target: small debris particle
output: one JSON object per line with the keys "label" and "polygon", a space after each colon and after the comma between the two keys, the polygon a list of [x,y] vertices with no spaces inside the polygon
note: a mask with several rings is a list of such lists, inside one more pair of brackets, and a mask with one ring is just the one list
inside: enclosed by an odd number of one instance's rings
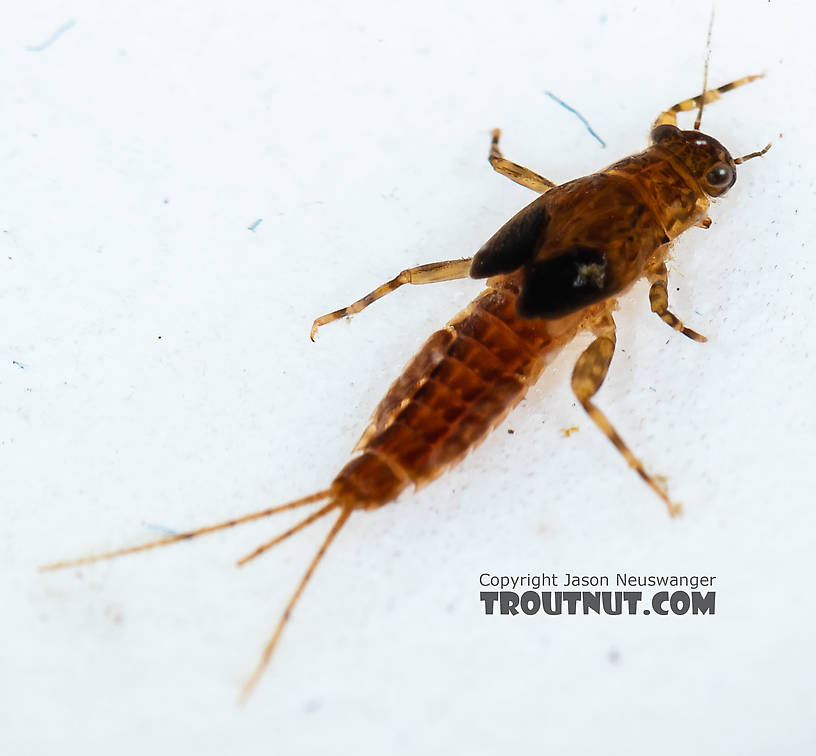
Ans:
{"label": "small debris particle", "polygon": [[167,536],[173,536],[178,535],[178,531],[162,525],[154,523],[146,523],[146,527],[150,530],[157,532]]}
{"label": "small debris particle", "polygon": [[254,232],[262,221],[262,219],[258,218],[252,225],[248,227],[248,230]]}
{"label": "small debris particle", "polygon": [[571,112],[579,118],[585,126],[589,132],[601,145],[604,149],[606,147],[606,143],[593,129],[585,117],[578,111],[550,92],[546,90],[545,94],[569,111]]}
{"label": "small debris particle", "polygon": [[571,427],[560,429],[564,437],[568,437],[575,433],[579,431],[579,426],[571,426]]}
{"label": "small debris particle", "polygon": [[74,26],[75,22],[71,19],[61,25],[55,32],[39,45],[31,45],[26,47],[25,49],[30,52],[39,52],[44,50],[50,46],[63,34]]}

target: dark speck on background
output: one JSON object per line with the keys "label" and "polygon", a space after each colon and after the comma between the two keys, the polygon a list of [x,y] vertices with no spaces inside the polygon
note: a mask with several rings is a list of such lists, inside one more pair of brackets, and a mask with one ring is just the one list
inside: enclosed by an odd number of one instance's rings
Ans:
{"label": "dark speck on background", "polygon": [[322,702],[317,699],[309,699],[304,703],[303,708],[304,713],[308,714],[313,713],[319,710],[322,706]]}

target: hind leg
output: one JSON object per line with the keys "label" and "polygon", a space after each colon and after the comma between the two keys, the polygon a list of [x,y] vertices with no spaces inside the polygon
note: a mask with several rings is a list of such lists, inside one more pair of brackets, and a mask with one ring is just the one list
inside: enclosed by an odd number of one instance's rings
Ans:
{"label": "hind leg", "polygon": [[489,156],[489,161],[494,170],[517,183],[541,194],[554,187],[555,183],[524,167],[504,158],[498,144],[501,132],[499,128],[492,131],[492,138]]}
{"label": "hind leg", "polygon": [[581,355],[575,365],[572,376],[572,386],[574,393],[592,420],[615,446],[628,463],[665,503],[671,516],[680,513],[680,506],[672,502],[654,477],[649,474],[624,441],[601,410],[591,401],[605,380],[615,349],[616,339],[615,322],[608,313],[597,325],[595,331],[596,338]]}

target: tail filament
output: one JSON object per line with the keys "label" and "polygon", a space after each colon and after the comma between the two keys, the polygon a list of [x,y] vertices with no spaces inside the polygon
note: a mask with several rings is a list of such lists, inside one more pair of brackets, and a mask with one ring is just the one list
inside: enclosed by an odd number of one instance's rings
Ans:
{"label": "tail filament", "polygon": [[243,688],[240,700],[242,704],[247,701],[269,663],[278,641],[295,605],[300,597],[307,583],[330,545],[351,514],[352,509],[348,507],[343,507],[340,514],[309,565],[300,582],[291,597],[270,639],[264,649],[261,659],[253,673]]}
{"label": "tail filament", "polygon": [[40,571],[51,571],[88,564],[175,543],[293,509],[329,498],[329,502],[275,538],[262,545],[238,561],[238,566],[242,566],[271,548],[324,516],[334,509],[340,508],[340,514],[312,560],[287,604],[264,650],[260,661],[243,689],[240,702],[245,703],[268,665],[283,630],[306,585],[329,546],[352,512],[352,507],[340,505],[333,499],[333,489],[326,489],[317,493],[280,505],[233,519],[182,533],[157,539],[138,545],[73,559],[56,562],[39,567]]}

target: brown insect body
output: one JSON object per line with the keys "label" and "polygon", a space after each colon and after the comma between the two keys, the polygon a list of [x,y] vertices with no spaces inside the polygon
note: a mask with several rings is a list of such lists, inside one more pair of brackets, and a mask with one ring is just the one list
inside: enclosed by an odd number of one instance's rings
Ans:
{"label": "brown insect body", "polygon": [[[312,339],[320,326],[356,313],[404,284],[425,284],[467,277],[487,280],[487,288],[450,322],[428,339],[379,403],[356,448],[357,453],[327,489],[295,501],[227,521],[132,547],[49,565],[43,569],[57,569],[150,549],[327,499],[322,507],[239,561],[244,564],[333,510],[340,513],[289,601],[244,692],[251,690],[268,662],[294,606],[326,550],[353,511],[379,507],[395,499],[408,485],[421,486],[437,477],[481,441],[521,399],[559,349],[583,328],[596,335],[577,361],[572,376],[573,391],[584,409],[642,479],[661,497],[674,515],[678,510],[659,483],[644,468],[592,400],[604,380],[615,349],[615,326],[612,316],[619,295],[644,274],[651,281],[650,309],[675,329],[697,341],[705,341],[668,310],[666,258],[671,240],[693,225],[708,227],[709,198],[723,195],[736,179],[735,165],[765,153],[769,147],[734,160],[716,140],[697,131],[703,104],[758,77],[752,75],[681,102],[659,115],[653,126],[651,146],[594,174],[559,185],[503,157],[498,147],[499,131],[495,130],[489,159],[495,170],[542,195],[507,222],[472,258],[432,263],[407,270],[351,305],[317,319],[312,328]],[[700,107],[694,131],[680,131],[676,125],[676,113]]]}
{"label": "brown insect body", "polygon": [[599,172],[577,179],[546,192],[511,219],[473,258],[471,277],[490,277],[487,290],[426,342],[383,398],[355,449],[362,452],[341,470],[331,487],[331,498],[343,507],[371,509],[392,501],[409,483],[419,487],[437,477],[486,436],[524,396],[558,348],[617,304],[614,297],[643,276],[645,264],[663,261],[670,240],[705,218],[710,202],[693,172],[700,164],[708,170],[721,157],[699,154],[715,141],[698,132],[663,133],[676,143],[678,155],[656,144]]}

